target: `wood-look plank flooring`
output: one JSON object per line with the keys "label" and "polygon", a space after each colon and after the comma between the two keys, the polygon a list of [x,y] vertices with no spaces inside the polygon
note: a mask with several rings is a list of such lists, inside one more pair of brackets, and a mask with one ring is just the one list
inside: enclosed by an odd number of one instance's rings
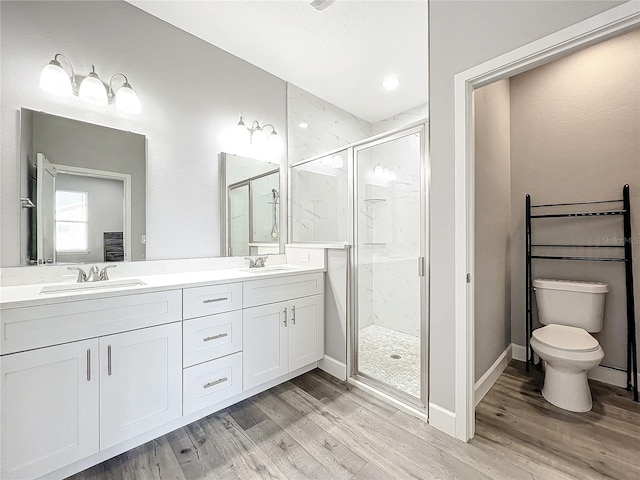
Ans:
{"label": "wood-look plank flooring", "polygon": [[540,393],[542,378],[539,372],[525,374],[521,362],[512,362],[477,409],[476,437],[466,445],[354,387],[315,370],[73,476],[73,480],[111,480],[288,479],[348,480],[419,479],[544,479],[557,480],[580,479],[640,479],[640,406],[631,402],[629,392],[592,381],[594,409],[586,414],[576,414],[558,409],[544,401]]}

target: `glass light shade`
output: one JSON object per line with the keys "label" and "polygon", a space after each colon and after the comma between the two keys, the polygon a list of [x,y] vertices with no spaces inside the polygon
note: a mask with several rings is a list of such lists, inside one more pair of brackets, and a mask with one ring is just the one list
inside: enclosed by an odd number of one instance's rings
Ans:
{"label": "glass light shade", "polygon": [[385,180],[389,180],[390,176],[390,170],[388,168],[384,168],[383,171],[382,176]]}
{"label": "glass light shade", "polygon": [[335,154],[337,155],[333,155],[332,160],[332,166],[334,169],[338,169],[342,168],[344,163],[341,155]]}
{"label": "glass light shade", "polygon": [[397,175],[394,170],[390,171],[389,178],[390,181],[396,181],[397,179]]}
{"label": "glass light shade", "polygon": [[261,129],[256,128],[253,132],[252,137],[252,144],[257,145],[263,145],[266,141],[265,134],[262,129]]}
{"label": "glass light shade", "polygon": [[383,175],[383,167],[380,165],[376,165],[375,169],[374,167],[374,172],[373,172],[375,177],[382,177]]}
{"label": "glass light shade", "polygon": [[130,114],[139,114],[141,110],[140,100],[135,92],[127,82],[117,91],[115,98],[115,106],[119,111]]}
{"label": "glass light shade", "polygon": [[51,93],[68,96],[73,94],[71,79],[69,75],[64,70],[56,60],[55,63],[50,63],[42,69],[40,77],[40,88]]}
{"label": "glass light shade", "polygon": [[250,135],[249,130],[243,122],[244,121],[240,120],[236,127],[236,135],[238,143],[244,145],[249,143]]}
{"label": "glass light shade", "polygon": [[91,103],[98,105],[108,105],[108,100],[107,91],[103,83],[95,73],[91,73],[81,81],[79,92],[79,97]]}

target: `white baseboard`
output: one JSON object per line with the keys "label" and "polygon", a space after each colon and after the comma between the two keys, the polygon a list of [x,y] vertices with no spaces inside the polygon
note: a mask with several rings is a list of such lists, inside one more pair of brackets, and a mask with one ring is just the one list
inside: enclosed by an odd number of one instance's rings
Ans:
{"label": "white baseboard", "polygon": [[494,363],[482,376],[476,383],[474,387],[474,396],[475,406],[477,406],[498,379],[507,366],[512,357],[512,345],[509,345],[502,353]]}
{"label": "white baseboard", "polygon": [[445,409],[433,403],[429,402],[428,423],[435,428],[453,437],[456,437],[456,417],[455,413]]}
{"label": "white baseboard", "polygon": [[[588,374],[588,378],[596,381],[624,388],[626,388],[626,371],[600,365],[591,370]],[[526,361],[526,347],[512,343],[512,358],[516,360]],[[640,373],[638,376],[638,383],[640,386]]]}
{"label": "white baseboard", "polygon": [[526,361],[526,347],[513,343],[511,344],[512,352],[512,359],[518,360],[524,362]]}
{"label": "white baseboard", "polygon": [[325,355],[318,363],[318,368],[343,381],[347,380],[347,367],[346,363],[341,362],[337,360],[332,357]]}

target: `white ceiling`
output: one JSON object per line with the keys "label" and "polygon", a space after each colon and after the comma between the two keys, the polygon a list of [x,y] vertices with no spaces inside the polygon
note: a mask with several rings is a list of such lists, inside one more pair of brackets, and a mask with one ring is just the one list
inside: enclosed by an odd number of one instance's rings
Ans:
{"label": "white ceiling", "polygon": [[[126,0],[141,9],[322,98],[370,122],[376,122],[425,103],[427,99],[427,0],[337,0],[322,11],[317,11],[305,0],[250,0],[176,1]],[[400,77],[401,83],[397,90],[388,93],[381,86],[382,78],[393,73]]]}

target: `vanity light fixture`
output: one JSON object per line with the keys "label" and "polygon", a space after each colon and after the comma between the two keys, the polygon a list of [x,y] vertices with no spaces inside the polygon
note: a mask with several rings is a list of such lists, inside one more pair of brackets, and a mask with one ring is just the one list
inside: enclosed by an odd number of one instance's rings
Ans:
{"label": "vanity light fixture", "polygon": [[[91,71],[84,78],[77,75],[69,59],[63,55],[58,53],[43,69],[40,76],[40,87],[48,92],[61,95],[75,95],[88,102],[96,105],[105,106],[113,103],[118,110],[124,113],[135,114],[140,113],[140,101],[124,74],[118,73],[112,76],[107,86],[97,74],[93,65]],[[124,79],[124,83],[115,91],[112,85],[113,79],[121,75]],[[58,59],[63,59],[69,66],[70,74],[64,69]],[[78,79],[81,81],[78,88]]]}
{"label": "vanity light fixture", "polygon": [[301,121],[303,122],[300,122],[298,126],[299,126],[299,128],[303,129],[307,129],[309,126],[307,122]]}
{"label": "vanity light fixture", "polygon": [[[250,127],[247,127],[243,121],[242,115],[237,125],[237,126],[242,142],[260,146],[266,143],[270,145],[276,144],[278,137],[275,127],[271,124],[266,124],[261,127],[257,120],[254,120]],[[268,127],[272,128],[267,137],[267,134],[264,129]]]}

